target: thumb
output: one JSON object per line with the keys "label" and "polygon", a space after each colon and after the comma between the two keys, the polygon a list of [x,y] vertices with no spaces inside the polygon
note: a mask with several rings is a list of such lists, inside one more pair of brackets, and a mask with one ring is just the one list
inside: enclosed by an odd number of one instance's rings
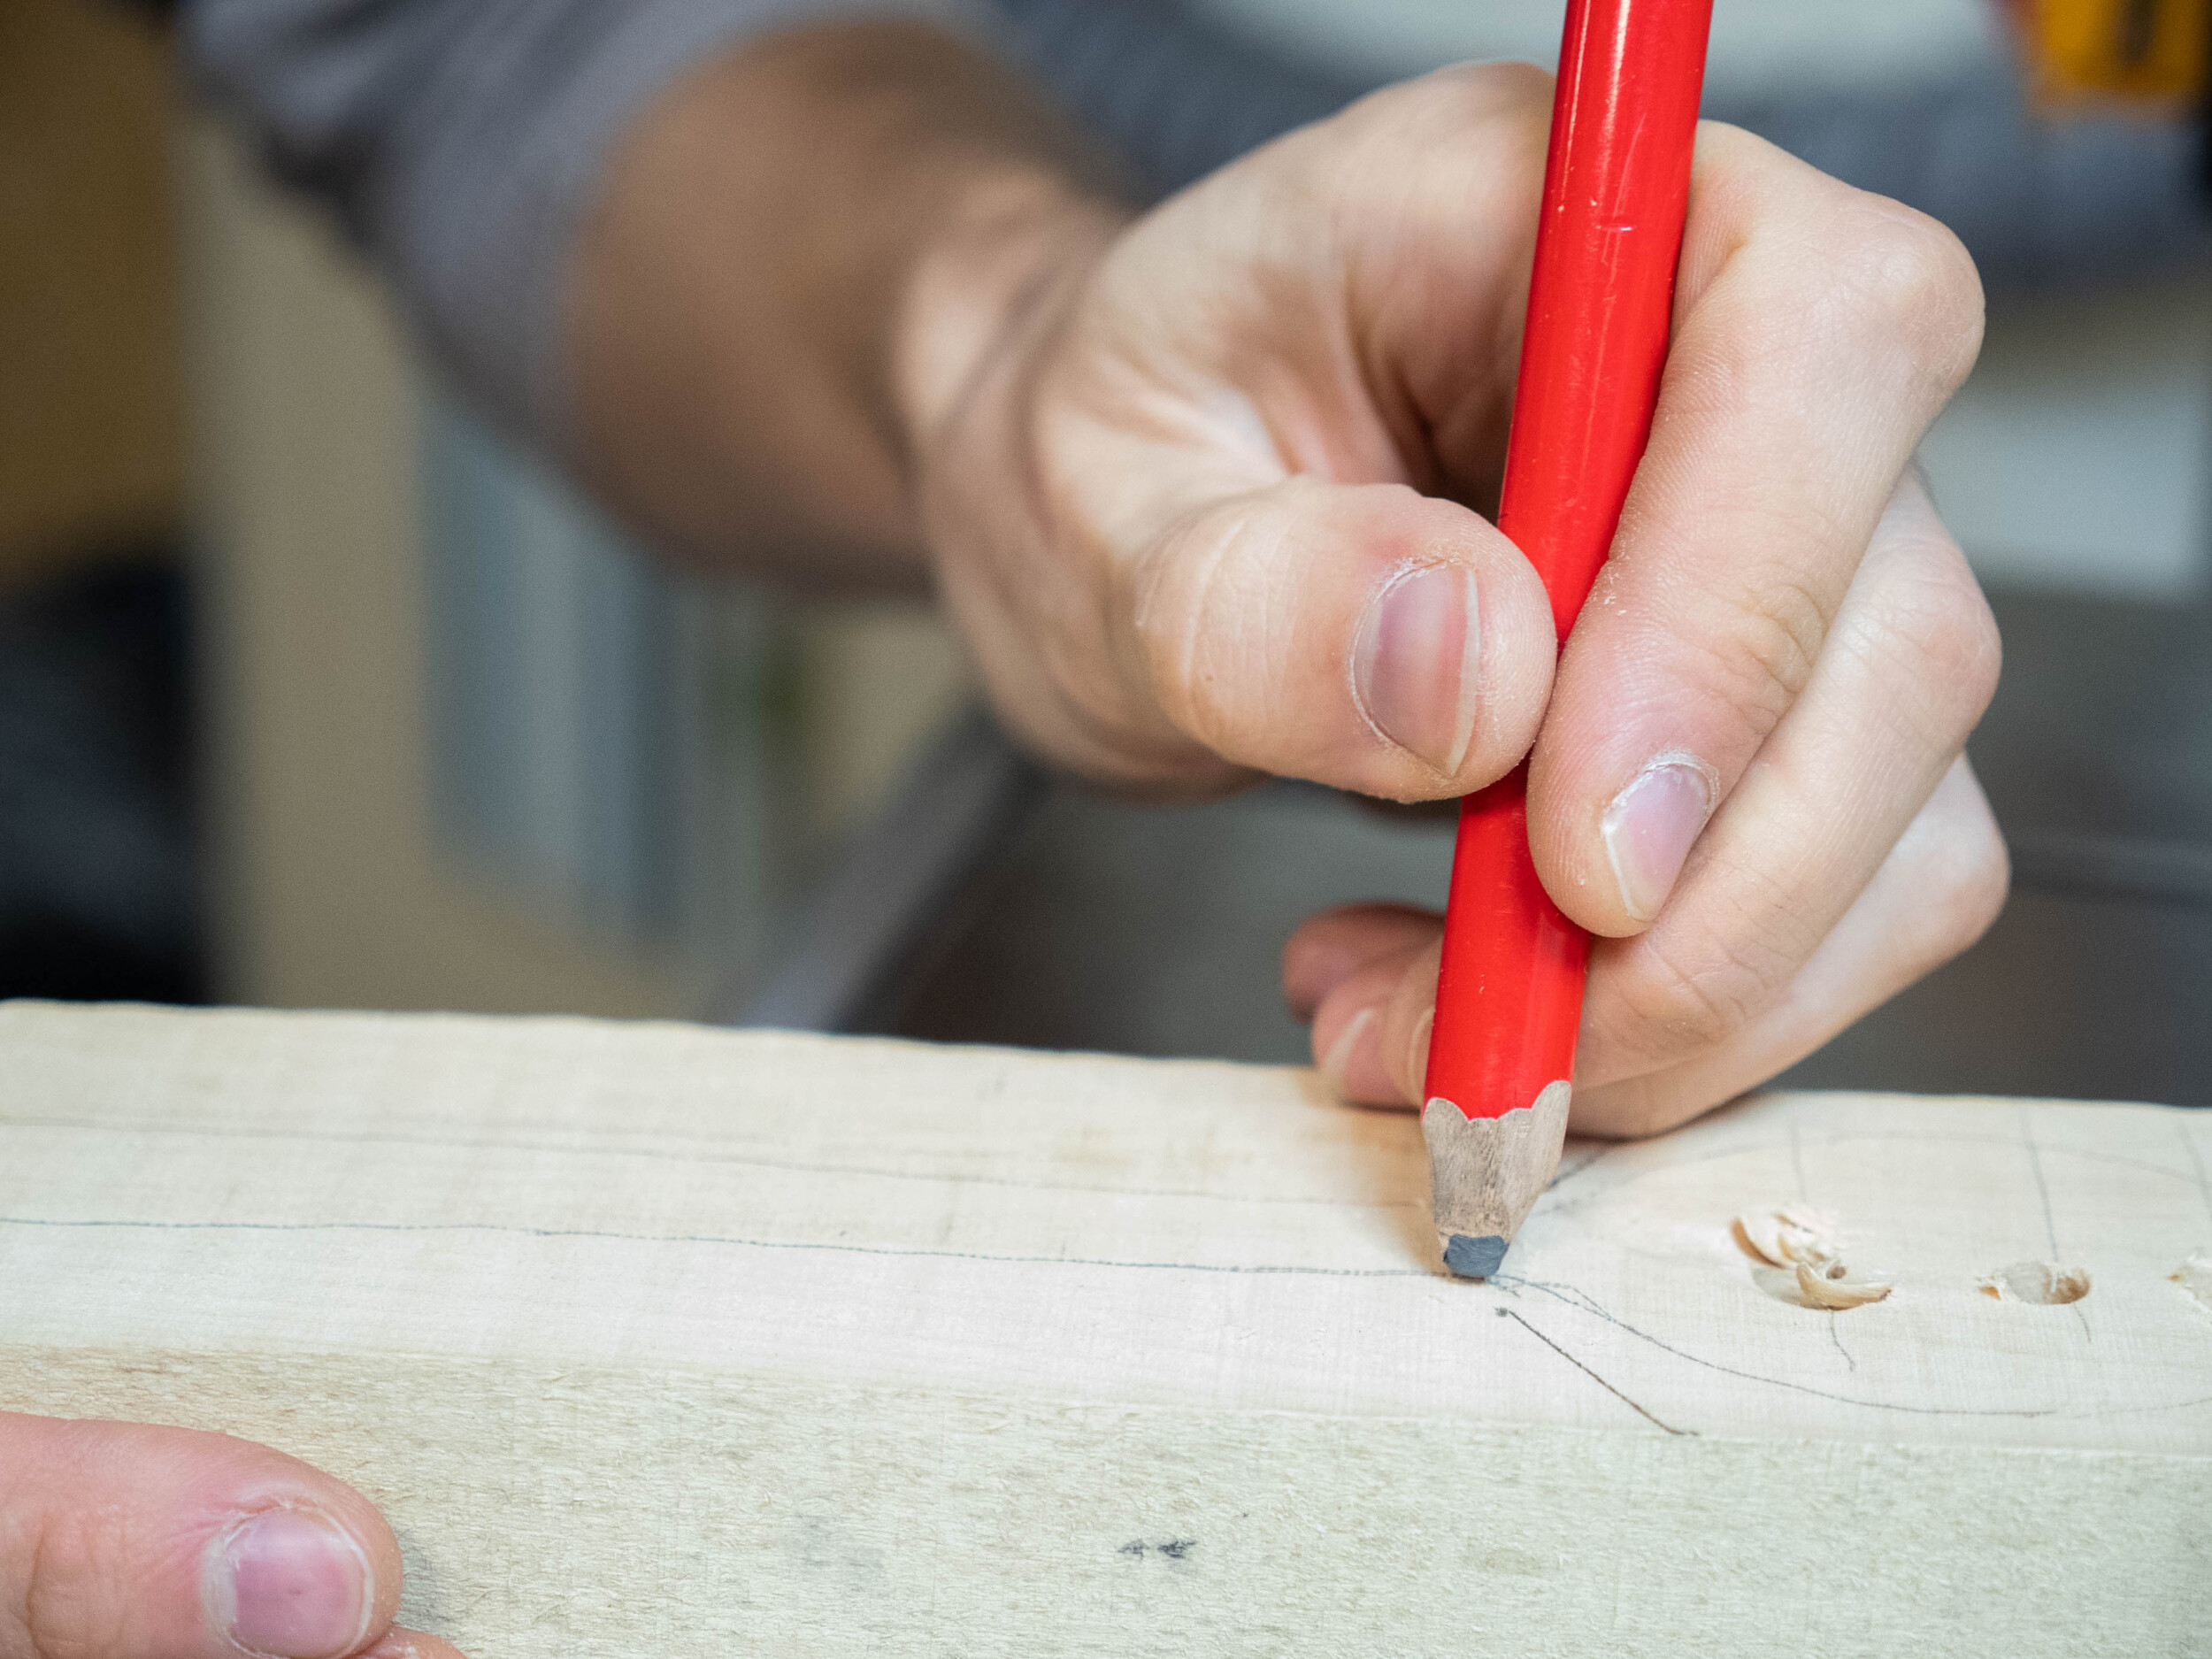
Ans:
{"label": "thumb", "polygon": [[349,1486],[272,1449],[219,1434],[133,1425],[0,1414],[0,1654],[97,1659],[238,1659],[242,1654],[300,1659],[459,1659],[445,1643],[389,1626],[401,1594],[402,1569],[396,1540],[373,1504]]}
{"label": "thumb", "polygon": [[1555,648],[1550,611],[1536,572],[1509,541],[1471,510],[1393,484],[1340,485],[1300,476],[1201,506],[1171,524],[1136,561],[1128,618],[1129,649],[1159,710],[1187,735],[1233,764],[1394,799],[1430,799],[1468,793],[1504,774],[1530,748],[1548,696]]}

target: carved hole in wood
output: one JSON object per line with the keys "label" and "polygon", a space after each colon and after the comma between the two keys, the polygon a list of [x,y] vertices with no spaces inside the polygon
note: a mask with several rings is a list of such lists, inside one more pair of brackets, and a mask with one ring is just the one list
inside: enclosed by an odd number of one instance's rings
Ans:
{"label": "carved hole in wood", "polygon": [[2193,1251],[2169,1278],[2208,1311],[2212,1311],[2212,1247]]}
{"label": "carved hole in wood", "polygon": [[1999,1269],[1979,1282],[1983,1294],[1994,1299],[2046,1305],[2063,1305],[2078,1302],[2088,1295],[2093,1284],[2088,1270],[2039,1261],[2023,1261]]}

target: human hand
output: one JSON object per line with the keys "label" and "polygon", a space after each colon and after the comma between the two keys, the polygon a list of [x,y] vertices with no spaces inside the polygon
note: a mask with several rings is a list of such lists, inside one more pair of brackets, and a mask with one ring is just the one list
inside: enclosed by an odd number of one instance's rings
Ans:
{"label": "human hand", "polygon": [[396,1543],[373,1504],[349,1486],[270,1448],[222,1435],[163,1427],[0,1413],[0,1659],[238,1659],[242,1654],[318,1659],[461,1659],[446,1642],[391,1625],[403,1577]]}
{"label": "human hand", "polygon": [[[1647,1133],[1695,1114],[1778,1071],[1980,934],[2003,900],[2005,852],[1962,750],[1993,688],[2000,649],[1987,607],[1911,467],[1918,439],[1970,366],[1980,337],[1979,284],[1955,239],[1922,216],[1826,178],[1745,133],[1701,128],[1666,374],[1648,447],[1608,565],[1555,669],[1549,611],[1532,568],[1484,517],[1500,474],[1548,119],[1550,79],[1521,65],[1451,70],[1379,95],[1226,168],[1125,229],[1096,206],[1015,197],[923,264],[908,293],[895,382],[911,431],[917,495],[941,589],[1009,726],[1058,764],[1140,792],[1210,792],[1271,772],[1402,800],[1462,795],[1495,780],[1532,749],[1531,845],[1548,891],[1596,934],[1571,1122],[1582,1133]],[[1330,1077],[1355,1101],[1418,1102],[1437,959],[1434,918],[1373,907],[1316,918],[1290,941],[1284,981]]]}

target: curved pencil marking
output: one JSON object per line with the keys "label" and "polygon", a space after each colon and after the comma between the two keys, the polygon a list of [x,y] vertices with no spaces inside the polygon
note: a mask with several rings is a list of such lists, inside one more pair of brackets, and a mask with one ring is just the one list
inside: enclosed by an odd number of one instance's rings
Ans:
{"label": "curved pencil marking", "polygon": [[2055,1407],[1985,1409],[1912,1405],[1863,1398],[1736,1368],[1684,1349],[1619,1317],[1579,1288],[1502,1274],[1491,1282],[1509,1291],[1523,1288],[1540,1292],[1589,1314],[1685,1362],[1741,1380],[1857,1407],[1919,1416],[2036,1419],[2096,1416],[2131,1415],[2190,1409],[2212,1403],[2212,1394],[2155,1405],[2101,1408],[2092,1413],[2070,1413]]}

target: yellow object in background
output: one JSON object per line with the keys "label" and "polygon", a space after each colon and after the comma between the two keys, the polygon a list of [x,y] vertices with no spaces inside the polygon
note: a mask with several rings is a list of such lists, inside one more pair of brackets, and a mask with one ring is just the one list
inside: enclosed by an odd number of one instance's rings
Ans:
{"label": "yellow object in background", "polygon": [[2015,0],[2010,6],[2025,45],[2038,96],[2047,105],[2116,104],[2177,115],[2193,112],[2204,103],[2208,68],[2212,68],[2212,0]]}
{"label": "yellow object in background", "polygon": [[0,591],[56,575],[88,559],[175,534],[185,492],[173,232],[170,219],[168,47],[158,29],[121,6],[79,0],[0,0]]}

